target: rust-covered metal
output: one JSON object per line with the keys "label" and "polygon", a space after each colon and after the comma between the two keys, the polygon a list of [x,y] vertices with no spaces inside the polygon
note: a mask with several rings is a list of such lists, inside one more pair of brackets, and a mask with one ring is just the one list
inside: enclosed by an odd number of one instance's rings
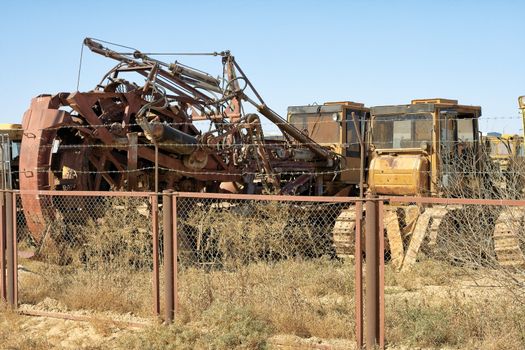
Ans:
{"label": "rust-covered metal", "polygon": [[159,199],[157,195],[151,195],[150,197],[152,220],[152,235],[153,271],[152,281],[153,295],[153,311],[155,316],[159,317],[161,312],[160,305],[160,271],[159,250],[159,246],[160,242],[159,237]]}
{"label": "rust-covered metal", "polygon": [[164,318],[166,323],[170,325],[173,321],[175,316],[175,301],[176,287],[175,283],[176,275],[174,263],[174,259],[176,259],[176,252],[174,252],[174,245],[173,243],[175,238],[173,232],[174,223],[173,222],[175,218],[171,215],[173,204],[173,197],[171,191],[165,191],[163,194],[163,211],[166,215],[163,215],[163,227],[164,237],[163,241],[164,247],[164,265],[165,283],[166,285],[164,299],[165,297],[165,313]]}
{"label": "rust-covered metal", "polygon": [[376,349],[379,344],[379,298],[380,294],[379,287],[379,225],[379,220],[378,205],[377,201],[370,200],[365,202],[366,217],[365,226],[366,233],[365,237],[366,267],[366,274],[365,278],[366,288],[365,301],[366,349],[371,350]]}
{"label": "rust-covered metal", "polygon": [[[89,38],[84,43],[89,49],[119,62],[93,91],[43,95],[34,99],[23,120],[25,134],[22,147],[21,172],[22,190],[64,189],[69,190],[150,190],[154,187],[151,169],[155,160],[154,145],[159,147],[158,165],[161,171],[158,181],[163,185],[159,188],[187,191],[214,190],[220,182],[236,182],[242,192],[261,192],[267,184],[270,192],[284,180],[276,172],[283,169],[293,173],[290,178],[309,172],[334,169],[337,162],[335,155],[328,149],[321,146],[282,119],[264,103],[231,54],[227,51],[215,54],[222,59],[224,79],[218,79],[208,74],[179,63],[164,63],[137,51],[131,54],[118,53]],[[243,103],[251,104],[287,135],[287,142],[266,142],[257,115],[243,113]],[[142,86],[120,77],[132,73],[146,79]],[[312,155],[306,162],[296,155],[301,149],[310,151]],[[206,131],[199,129],[194,122],[206,120],[210,125]],[[249,96],[247,87],[251,87],[255,97]]]}
{"label": "rust-covered metal", "polygon": [[[20,160],[20,187],[22,192],[46,190],[85,191],[161,191],[166,189],[185,192],[280,193],[283,187],[288,194],[329,194],[336,189],[316,184],[315,173],[335,173],[341,164],[340,158],[329,148],[317,143],[268,107],[228,50],[210,55],[219,58],[220,69],[212,75],[179,62],[163,62],[138,51],[121,53],[104,46],[98,41],[88,38],[83,42],[91,51],[116,61],[117,65],[104,75],[100,83],[91,91],[64,92],[53,95],[41,95],[33,99],[23,118],[23,136]],[[29,229],[37,243],[41,240],[45,231],[45,219],[55,215],[49,199],[22,194],[22,202]],[[266,139],[261,124],[261,118],[269,119],[283,134],[282,139]],[[258,113],[246,113],[249,106]]]}

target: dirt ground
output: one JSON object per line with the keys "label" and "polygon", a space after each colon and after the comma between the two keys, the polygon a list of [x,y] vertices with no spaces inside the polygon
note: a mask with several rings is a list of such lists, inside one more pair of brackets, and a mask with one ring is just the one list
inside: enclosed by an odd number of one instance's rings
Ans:
{"label": "dirt ground", "polygon": [[[125,314],[82,312],[82,311],[64,313],[64,315],[89,316],[89,320],[83,321],[27,315],[18,315],[11,313],[4,317],[3,327],[16,332],[6,339],[2,348],[7,349],[44,349],[48,348],[65,349],[127,349],[127,337],[140,337],[142,332],[147,332],[149,327],[155,327],[155,322],[151,320],[138,318]],[[475,297],[487,296],[487,292],[499,294],[492,288],[484,288],[464,282],[462,288],[453,289],[441,286],[429,286],[416,290],[407,290],[402,287],[386,287],[387,299],[407,299],[416,300],[423,296],[432,302],[447,296],[453,293],[468,299]],[[354,342],[350,340],[337,340],[321,339],[316,337],[304,338],[294,335],[285,335],[281,334],[270,337],[267,341],[267,349],[286,350],[300,349],[309,350],[333,350],[354,349]],[[38,305],[21,305],[20,311],[34,311],[45,310],[59,313],[66,310],[57,300],[46,299]],[[402,346],[396,346],[390,345],[389,349],[401,350],[418,349],[438,349],[434,347]],[[458,349],[460,348],[444,346],[439,349]],[[151,348],[159,348],[155,343]]]}
{"label": "dirt ground", "polygon": [[[140,336],[142,332],[147,332],[149,327],[154,326],[153,321],[141,320],[144,327],[140,327],[135,324],[126,325],[124,321],[114,323],[114,319],[125,319],[130,316],[124,315],[90,314],[91,319],[84,321],[72,320],[53,317],[47,317],[28,315],[20,315],[10,314],[3,325],[16,330],[18,335],[3,345],[3,349],[30,349],[39,348],[74,349],[126,349],[126,342],[124,338],[132,336]],[[268,339],[267,348],[278,350],[306,349],[339,350],[355,348],[353,342],[348,340],[326,340],[314,337],[307,339],[292,335],[275,335]],[[21,305],[20,310],[37,310],[38,308]],[[48,305],[54,301],[47,300]],[[157,348],[153,343],[151,348]],[[112,316],[113,320],[108,319]],[[63,315],[72,315],[68,313]]]}
{"label": "dirt ground", "polygon": [[71,349],[104,347],[111,348],[111,344],[118,338],[126,335],[136,330],[121,328],[113,326],[111,322],[106,322],[101,320],[97,320],[86,322],[60,319],[56,318],[29,316],[20,316],[18,327],[25,337],[38,341],[43,341],[53,348]]}
{"label": "dirt ground", "polygon": [[[220,288],[235,282],[225,283],[224,278],[238,278],[221,272],[215,277],[201,280],[201,271],[195,271],[186,277],[185,287],[181,289],[183,303],[179,319],[181,323],[170,327],[162,326],[154,318],[140,317],[131,312],[87,311],[83,309],[73,309],[57,299],[46,297],[37,302],[20,305],[20,312],[44,311],[89,318],[85,321],[23,315],[4,309],[0,313],[0,349],[217,349],[338,350],[354,348],[353,324],[338,318],[353,311],[353,287],[345,285],[337,287],[335,283],[352,270],[352,266],[334,265],[328,261],[311,262],[285,262],[272,266],[255,266],[252,274],[245,273],[255,285],[246,284],[244,305],[240,308],[230,302],[234,295],[231,290]],[[418,349],[523,349],[525,333],[521,326],[525,310],[520,303],[516,303],[516,289],[500,283],[496,275],[486,272],[467,273],[462,269],[451,268],[445,265],[428,262],[419,265],[414,271],[402,274],[387,270],[385,283],[386,335],[389,349],[401,350]],[[42,282],[41,277],[21,268],[19,272],[21,281]],[[270,293],[276,293],[278,304],[263,303]],[[345,339],[332,339],[325,334],[351,334]],[[272,305],[283,309],[268,311]],[[206,296],[201,293],[207,285]],[[290,310],[285,308],[290,301]],[[290,315],[296,309],[297,315]]]}

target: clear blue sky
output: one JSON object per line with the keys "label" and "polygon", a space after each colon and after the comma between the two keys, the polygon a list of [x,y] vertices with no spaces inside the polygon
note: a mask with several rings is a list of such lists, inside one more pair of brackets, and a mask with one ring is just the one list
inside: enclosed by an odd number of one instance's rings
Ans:
{"label": "clear blue sky", "polygon": [[[525,1],[234,1],[34,1],[15,0],[2,2],[0,14],[1,105],[0,122],[19,122],[32,97],[40,94],[75,90],[82,39],[88,36],[132,46],[145,51],[216,51],[230,49],[269,105],[284,116],[287,106],[338,100],[363,101],[367,106],[408,103],[413,98],[440,97],[459,99],[461,103],[483,106],[483,120],[480,124],[483,131],[519,132],[522,126],[517,107],[517,96],[525,94]],[[90,90],[113,62],[85,51],[79,90]],[[183,61],[197,67],[209,68],[200,60],[187,59]]]}

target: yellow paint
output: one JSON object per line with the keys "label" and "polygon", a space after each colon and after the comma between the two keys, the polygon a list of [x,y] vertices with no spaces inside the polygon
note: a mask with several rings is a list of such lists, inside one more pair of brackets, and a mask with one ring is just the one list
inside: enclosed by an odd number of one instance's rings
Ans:
{"label": "yellow paint", "polygon": [[404,154],[402,155],[380,155],[372,159],[370,165],[368,182],[371,190],[376,194],[385,195],[423,195],[428,187],[428,177],[429,163],[427,158],[422,155]]}
{"label": "yellow paint", "polygon": [[458,104],[458,100],[439,98],[434,98],[430,99],[416,99],[411,101],[411,104],[429,104],[427,103],[435,104],[452,105],[456,105]]}
{"label": "yellow paint", "polygon": [[10,139],[13,141],[21,141],[23,133],[22,126],[21,124],[0,124],[0,134],[8,134]]}

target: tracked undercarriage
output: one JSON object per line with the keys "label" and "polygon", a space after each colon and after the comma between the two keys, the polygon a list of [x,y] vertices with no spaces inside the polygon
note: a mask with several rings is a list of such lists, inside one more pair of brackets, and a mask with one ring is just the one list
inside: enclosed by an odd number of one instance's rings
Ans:
{"label": "tracked undercarriage", "polygon": [[525,257],[523,251],[524,244],[523,239],[523,235],[525,215],[525,208],[510,208],[505,208],[499,215],[495,224],[494,239],[494,247],[498,261],[502,266],[523,268],[525,265]]}
{"label": "tracked undercarriage", "polygon": [[[469,213],[461,213],[466,209],[457,205],[424,207],[387,205],[384,212],[383,223],[389,256],[392,264],[396,269],[403,270],[410,269],[417,261],[419,254],[423,251],[428,255],[443,259],[455,258],[461,263],[469,263],[468,258],[459,252],[455,253],[444,252],[447,248],[468,250],[466,235],[473,235],[472,231],[465,230],[459,221]],[[502,209],[496,208],[497,214],[486,220],[484,227],[480,227],[478,233],[474,233],[472,240],[481,239],[481,235],[491,238],[489,242],[479,244],[484,255],[481,262],[491,263],[493,259],[502,267],[525,268],[525,256],[523,252],[523,235],[525,216],[525,208],[506,207]],[[334,247],[339,257],[353,257],[354,251],[356,219],[355,207],[351,207],[342,211],[335,223],[333,231]],[[456,240],[447,242],[443,240]],[[480,210],[492,210],[486,208]]]}

